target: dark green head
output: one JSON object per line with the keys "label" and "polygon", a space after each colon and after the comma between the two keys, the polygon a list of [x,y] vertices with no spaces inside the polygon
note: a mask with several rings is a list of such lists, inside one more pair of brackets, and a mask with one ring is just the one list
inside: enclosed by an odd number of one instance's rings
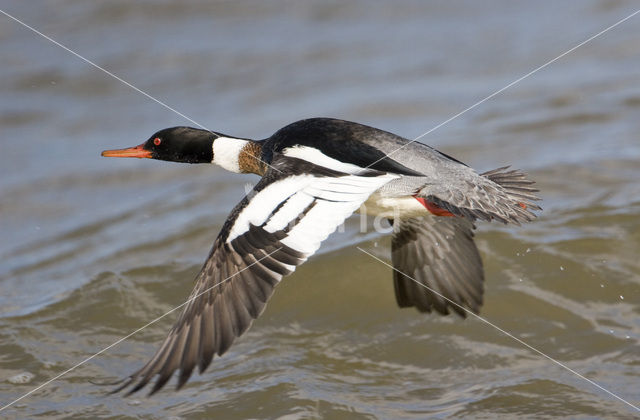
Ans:
{"label": "dark green head", "polygon": [[159,131],[155,133],[144,143],[132,148],[102,151],[102,156],[111,157],[125,157],[148,158],[168,161],[190,163],[211,163],[213,159],[213,141],[221,135],[205,130],[187,127],[171,127]]}

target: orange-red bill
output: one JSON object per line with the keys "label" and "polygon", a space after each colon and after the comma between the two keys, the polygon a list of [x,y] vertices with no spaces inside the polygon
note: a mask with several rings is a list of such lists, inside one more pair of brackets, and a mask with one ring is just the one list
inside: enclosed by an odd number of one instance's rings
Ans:
{"label": "orange-red bill", "polygon": [[143,149],[143,144],[138,146],[129,148],[121,149],[107,150],[102,152],[101,155],[105,157],[122,157],[145,158],[152,158],[152,155],[151,151]]}

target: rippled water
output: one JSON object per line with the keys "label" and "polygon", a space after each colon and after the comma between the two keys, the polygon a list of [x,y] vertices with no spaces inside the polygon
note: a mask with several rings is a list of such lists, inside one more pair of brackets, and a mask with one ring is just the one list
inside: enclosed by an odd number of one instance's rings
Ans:
{"label": "rippled water", "polygon": [[[159,128],[191,123],[0,14],[0,197],[0,401],[3,406],[183,302],[221,224],[255,177],[229,174],[216,167],[99,158],[102,149],[137,145]],[[319,2],[60,2],[2,2],[1,8],[209,128],[239,136],[263,138],[289,122],[312,116],[331,116],[365,123],[414,138],[636,10],[632,1],[482,2],[323,3]],[[153,398],[105,396],[105,388],[88,382],[120,378],[145,363],[174,320],[170,315],[0,413],[9,418],[44,417],[319,418],[532,417],[634,417],[638,412],[478,319],[430,316],[396,307],[390,269],[356,249],[356,245],[388,261],[389,238],[358,231],[359,220],[351,219],[346,232],[330,237],[319,254],[280,285],[263,315],[230,351],[178,393],[168,389]],[[544,212],[536,222],[517,228],[481,223],[477,237],[486,268],[486,296],[482,317],[633,404],[640,402],[640,17],[635,17],[421,139],[483,171],[509,163],[526,170],[542,190]]]}

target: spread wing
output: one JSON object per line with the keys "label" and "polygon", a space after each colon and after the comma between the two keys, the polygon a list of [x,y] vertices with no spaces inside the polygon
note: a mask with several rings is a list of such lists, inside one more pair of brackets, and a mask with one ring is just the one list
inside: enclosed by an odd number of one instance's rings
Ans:
{"label": "spread wing", "polygon": [[180,371],[177,388],[181,387],[188,379],[196,366],[201,373],[206,369],[216,354],[221,355],[226,352],[237,337],[244,333],[262,312],[275,287],[283,277],[291,273],[319,248],[321,242],[364,202],[371,193],[397,176],[373,170],[362,170],[355,174],[346,173],[313,164],[305,160],[279,155],[273,159],[269,170],[250,194],[241,201],[232,212],[214,243],[208,258],[197,277],[195,286],[180,316],[155,354],[142,368],[131,375],[114,392],[120,391],[130,386],[129,394],[135,392],[147,385],[154,377],[158,377],[150,393],[154,393],[164,386],[176,370]]}
{"label": "spread wing", "polygon": [[434,290],[452,301],[477,313],[482,303],[484,277],[481,257],[473,240],[473,223],[463,218],[426,216],[421,218],[394,220],[393,224],[392,251],[392,262],[394,267],[393,278],[397,302],[400,307],[408,307],[415,306],[419,311],[428,312],[435,310],[442,314],[448,314],[450,308],[465,318],[466,312],[431,291]]}

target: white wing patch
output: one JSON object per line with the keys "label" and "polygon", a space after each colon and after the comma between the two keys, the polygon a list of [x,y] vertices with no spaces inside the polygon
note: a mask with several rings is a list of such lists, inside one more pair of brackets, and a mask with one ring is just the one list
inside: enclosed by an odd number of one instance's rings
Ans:
{"label": "white wing patch", "polygon": [[242,209],[233,226],[227,242],[248,231],[250,224],[261,226],[268,232],[282,231],[294,222],[286,237],[280,240],[281,243],[307,255],[313,254],[319,247],[322,242],[376,190],[398,176],[385,174],[378,176],[364,177],[352,175],[337,177],[322,177],[310,175],[300,175],[292,176],[276,181],[254,195],[246,206]]}
{"label": "white wing patch", "polygon": [[282,239],[280,242],[300,252],[308,254],[313,254],[320,246],[321,242],[334,232],[341,223],[359,207],[359,201],[355,202],[343,202],[339,203],[320,200],[302,219],[288,234],[286,238]]}
{"label": "white wing patch", "polygon": [[285,149],[282,152],[285,156],[292,157],[308,161],[313,164],[341,172],[352,174],[356,174],[366,169],[356,165],[342,162],[326,155],[319,150],[315,148],[307,146],[296,145]]}
{"label": "white wing patch", "polygon": [[308,206],[312,204],[315,199],[312,195],[307,194],[303,192],[299,192],[289,197],[280,210],[273,215],[265,226],[265,230],[271,233],[279,230],[283,230],[289,223],[300,215]]}
{"label": "white wing patch", "polygon": [[249,225],[251,224],[259,226],[263,224],[279,204],[285,201],[298,190],[304,188],[314,178],[310,175],[302,175],[300,176],[293,176],[274,182],[250,198],[249,202],[245,208],[241,211],[231,229],[230,234],[226,242],[230,242],[238,236],[249,230]]}

